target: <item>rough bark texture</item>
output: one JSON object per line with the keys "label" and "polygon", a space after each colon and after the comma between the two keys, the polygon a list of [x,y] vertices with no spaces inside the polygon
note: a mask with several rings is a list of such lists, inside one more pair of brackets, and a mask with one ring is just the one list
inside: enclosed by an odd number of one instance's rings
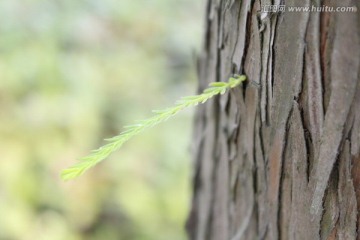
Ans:
{"label": "rough bark texture", "polygon": [[[246,84],[200,107],[197,113],[195,124],[195,136],[194,193],[191,212],[187,224],[189,238],[194,240],[287,239],[360,239],[360,11],[353,13],[286,12],[265,16],[259,14],[260,5],[279,4],[281,0],[208,0],[204,48],[199,60],[200,92],[210,82],[227,80],[232,73],[246,74],[249,80]],[[347,0],[339,1],[302,1],[288,0],[282,3],[288,6],[356,6],[360,10],[360,2]]]}

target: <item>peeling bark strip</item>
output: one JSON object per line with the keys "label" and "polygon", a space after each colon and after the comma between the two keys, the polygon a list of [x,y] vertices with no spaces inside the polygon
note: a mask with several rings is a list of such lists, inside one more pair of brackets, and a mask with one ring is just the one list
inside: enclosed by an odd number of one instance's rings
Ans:
{"label": "peeling bark strip", "polygon": [[360,11],[355,13],[327,12],[286,12],[264,15],[259,12],[261,5],[282,4],[288,6],[321,6],[326,5],[334,7],[357,6],[360,10],[360,1],[310,0],[208,0],[204,48],[199,59],[199,91],[211,81],[225,81],[233,72],[247,74],[249,82],[200,108],[195,119],[194,166],[194,192],[191,212],[187,225],[190,240],[317,239],[360,239]]}
{"label": "peeling bark strip", "polygon": [[[345,14],[337,13],[336,29],[331,62],[331,94],[328,107],[325,116],[323,133],[321,137],[321,140],[317,164],[315,169],[316,173],[315,177],[311,181],[315,186],[315,190],[311,207],[311,211],[314,213],[315,217],[319,219],[322,208],[322,201],[329,177],[338,154],[341,141],[345,139],[343,132],[350,108],[353,101],[359,74],[360,54],[360,46],[359,31],[355,31],[354,28],[358,30],[360,29],[358,18],[355,14]],[[349,22],[354,24],[349,26]],[[355,46],[353,48],[348,46]]]}

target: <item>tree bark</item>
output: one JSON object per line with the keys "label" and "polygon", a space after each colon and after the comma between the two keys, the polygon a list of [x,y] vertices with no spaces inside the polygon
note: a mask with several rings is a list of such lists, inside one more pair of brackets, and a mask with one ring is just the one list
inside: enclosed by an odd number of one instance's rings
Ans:
{"label": "tree bark", "polygon": [[[187,225],[189,239],[199,240],[306,239],[360,239],[360,38],[360,12],[281,12],[273,14],[259,13],[260,7],[274,1],[268,0],[208,0],[204,48],[199,58],[199,91],[203,90],[209,82],[226,81],[234,73],[246,74],[248,78],[247,83],[205,104],[198,109],[195,121],[194,144],[194,181],[192,206]],[[360,2],[347,0],[339,1],[306,1],[286,0],[284,6],[356,6],[360,10]],[[274,0],[275,4],[279,4],[281,0]]]}

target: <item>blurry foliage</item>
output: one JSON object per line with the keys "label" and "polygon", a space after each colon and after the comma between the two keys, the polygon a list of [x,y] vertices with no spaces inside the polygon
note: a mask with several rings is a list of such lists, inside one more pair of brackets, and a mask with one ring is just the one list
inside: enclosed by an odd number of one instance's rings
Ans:
{"label": "blurry foliage", "polygon": [[68,240],[157,239],[186,239],[183,227],[187,214],[190,197],[190,157],[188,153],[191,125],[191,115],[186,113],[155,129],[150,130],[125,145],[122,151],[113,155],[111,159],[77,180],[64,183],[59,178],[60,170],[76,162],[76,160],[101,144],[101,139],[117,134],[124,125],[151,115],[150,109],[168,105],[182,95],[194,93],[195,80],[191,51],[199,47],[203,10],[201,2],[188,0],[101,0],[51,0],[0,1],[0,233],[0,240],[21,239]]}

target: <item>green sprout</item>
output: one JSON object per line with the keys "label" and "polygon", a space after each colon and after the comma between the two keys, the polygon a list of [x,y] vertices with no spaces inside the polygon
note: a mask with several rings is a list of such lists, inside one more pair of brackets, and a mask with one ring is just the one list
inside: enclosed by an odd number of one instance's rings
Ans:
{"label": "green sprout", "polygon": [[68,180],[73,179],[81,175],[86,171],[108,157],[112,153],[121,147],[126,142],[134,136],[139,134],[145,130],[165,121],[187,107],[195,106],[200,103],[204,103],[209,99],[219,94],[224,94],[226,91],[239,85],[246,80],[246,75],[235,75],[230,77],[228,82],[214,82],[209,84],[209,87],[204,90],[202,94],[184,97],[177,101],[173,107],[168,108],[161,110],[154,110],[155,115],[147,119],[139,121],[132,125],[124,126],[125,130],[118,135],[111,138],[105,139],[108,143],[101,147],[93,151],[88,155],[80,159],[80,161],[74,165],[62,171],[61,176],[63,180]]}

